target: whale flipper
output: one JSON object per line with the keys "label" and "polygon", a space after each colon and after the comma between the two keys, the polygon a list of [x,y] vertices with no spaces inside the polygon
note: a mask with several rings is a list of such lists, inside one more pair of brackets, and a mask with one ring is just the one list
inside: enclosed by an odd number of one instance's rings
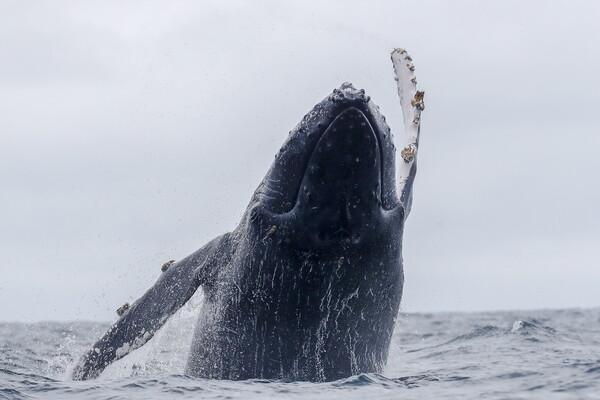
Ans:
{"label": "whale flipper", "polygon": [[214,283],[215,277],[218,272],[216,260],[222,263],[231,253],[229,233],[216,238],[189,256],[171,265],[167,270],[162,273],[156,283],[122,315],[79,361],[73,372],[73,379],[84,380],[96,378],[111,363],[123,357],[133,350],[145,344],[168,319],[173,314],[188,301],[200,286],[210,286]]}
{"label": "whale flipper", "polygon": [[412,58],[404,49],[398,48],[392,52],[391,57],[394,68],[395,79],[397,84],[398,94],[400,100],[405,128],[405,136],[404,145],[400,153],[401,157],[399,165],[397,165],[397,176],[398,192],[400,199],[406,210],[404,218],[408,216],[412,203],[412,190],[414,181],[416,174],[416,160],[419,143],[421,116],[421,112],[425,109],[424,98],[424,92],[416,90],[417,82],[414,72],[415,68],[412,62]]}

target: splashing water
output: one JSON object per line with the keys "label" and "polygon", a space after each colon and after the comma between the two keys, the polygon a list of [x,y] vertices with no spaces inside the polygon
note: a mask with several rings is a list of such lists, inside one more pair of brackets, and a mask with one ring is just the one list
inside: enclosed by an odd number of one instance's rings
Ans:
{"label": "splashing water", "polygon": [[109,365],[101,375],[103,379],[110,379],[133,376],[145,376],[171,374],[183,374],[185,369],[194,334],[194,330],[204,297],[203,291],[199,289],[185,305],[178,310],[152,338],[143,346],[133,351],[130,355],[120,359]]}

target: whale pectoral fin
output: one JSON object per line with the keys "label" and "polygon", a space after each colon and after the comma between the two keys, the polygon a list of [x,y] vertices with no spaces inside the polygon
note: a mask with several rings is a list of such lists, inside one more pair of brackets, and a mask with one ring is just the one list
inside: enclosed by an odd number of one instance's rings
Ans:
{"label": "whale pectoral fin", "polygon": [[398,193],[405,210],[404,218],[406,218],[410,212],[412,200],[412,191],[414,180],[416,173],[416,160],[419,143],[421,116],[421,112],[425,109],[424,100],[424,92],[416,89],[417,81],[414,72],[415,68],[412,59],[404,49],[395,49],[391,55],[403,116],[405,128],[405,140],[402,148],[400,151],[401,158],[397,167],[397,177]]}
{"label": "whale pectoral fin", "polygon": [[133,350],[145,344],[168,319],[175,312],[188,301],[201,285],[211,285],[216,277],[216,260],[229,254],[230,243],[229,234],[225,234],[213,240],[191,255],[171,265],[167,270],[162,273],[156,283],[122,315],[79,361],[73,372],[73,379],[84,380],[96,378],[110,363],[121,358]]}

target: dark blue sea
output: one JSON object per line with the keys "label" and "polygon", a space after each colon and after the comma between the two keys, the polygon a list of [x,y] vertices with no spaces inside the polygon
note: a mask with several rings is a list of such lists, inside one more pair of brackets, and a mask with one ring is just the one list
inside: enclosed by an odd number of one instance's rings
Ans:
{"label": "dark blue sea", "polygon": [[600,309],[587,309],[462,313],[412,313],[399,315],[388,364],[382,374],[364,374],[329,383],[288,382],[266,380],[226,381],[193,378],[182,374],[189,347],[195,317],[192,304],[180,312],[147,344],[111,366],[97,380],[84,382],[70,381],[69,373],[76,358],[104,332],[110,323],[74,322],[0,323],[0,399],[11,399],[298,399],[558,399],[600,399]]}

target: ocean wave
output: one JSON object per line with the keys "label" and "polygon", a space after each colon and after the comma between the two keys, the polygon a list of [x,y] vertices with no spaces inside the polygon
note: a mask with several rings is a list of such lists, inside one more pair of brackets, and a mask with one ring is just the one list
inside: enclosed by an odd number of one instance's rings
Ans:
{"label": "ocean wave", "polygon": [[[63,399],[198,399],[221,399],[240,398],[255,400],[264,398],[291,399],[326,399],[331,398],[380,400],[400,397],[404,399],[483,397],[491,399],[531,397],[548,398],[560,393],[573,398],[585,398],[599,392],[600,361],[597,351],[600,340],[600,309],[588,310],[547,310],[535,312],[448,313],[400,315],[394,335],[388,364],[382,374],[361,374],[334,382],[318,383],[271,380],[223,381],[188,377],[177,372],[179,367],[170,358],[184,353],[163,348],[168,343],[173,343],[173,336],[163,331],[164,339],[148,350],[128,355],[131,368],[114,368],[114,374],[97,380],[81,382],[69,380],[69,367],[108,325],[85,322],[30,324],[0,324],[0,399],[58,398]],[[132,377],[133,365],[141,365],[136,371]],[[179,324],[190,323],[182,319]],[[156,367],[157,360],[163,363]]]}

